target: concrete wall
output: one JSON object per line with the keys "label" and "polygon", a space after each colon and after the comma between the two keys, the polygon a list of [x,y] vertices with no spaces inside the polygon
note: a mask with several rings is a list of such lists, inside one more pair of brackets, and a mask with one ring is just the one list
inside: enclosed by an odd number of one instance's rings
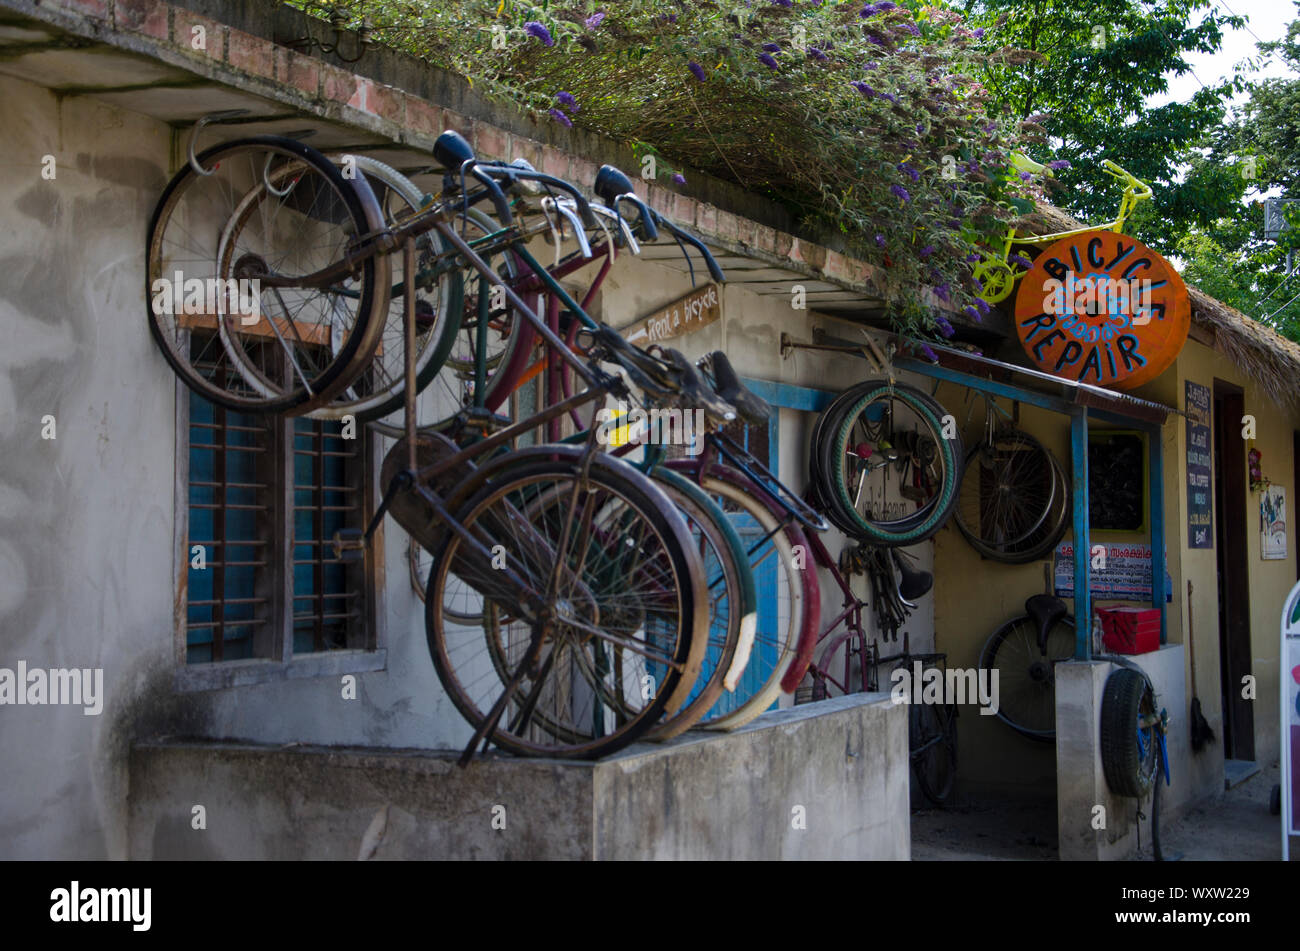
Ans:
{"label": "concrete wall", "polygon": [[[449,757],[413,752],[169,743],[138,745],[131,757],[130,856],[139,859],[349,859],[357,857],[368,830],[378,859],[904,859],[910,856],[906,709],[879,695],[858,695],[767,715],[733,734],[683,737],[662,746],[638,745],[595,764],[489,756],[459,770]],[[196,828],[196,805],[203,805],[201,828]]]}
{"label": "concrete wall", "polygon": [[[1124,858],[1151,841],[1151,813],[1149,796],[1140,804],[1135,799],[1115,795],[1107,785],[1101,759],[1099,725],[1106,681],[1118,667],[1108,661],[1072,662],[1059,666],[1056,686],[1057,738],[1055,748],[1059,781],[1057,801],[1059,857],[1064,860],[1107,860]],[[1191,756],[1190,739],[1185,720],[1173,720],[1166,742],[1169,761],[1169,785],[1159,774],[1161,822],[1164,827],[1184,813],[1191,803],[1205,794],[1195,783],[1201,765]],[[1155,688],[1157,709],[1167,709],[1172,719],[1187,705],[1186,686],[1183,678],[1184,650],[1180,645],[1167,645],[1160,650],[1132,658],[1148,674]],[[1139,804],[1146,818],[1137,819]]]}

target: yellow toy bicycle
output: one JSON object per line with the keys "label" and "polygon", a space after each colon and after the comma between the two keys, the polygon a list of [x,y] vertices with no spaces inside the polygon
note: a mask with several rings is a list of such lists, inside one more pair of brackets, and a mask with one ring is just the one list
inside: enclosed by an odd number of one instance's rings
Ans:
{"label": "yellow toy bicycle", "polygon": [[[988,253],[973,267],[972,275],[982,286],[981,298],[990,303],[997,303],[1007,298],[1027,269],[1012,262],[1012,250],[1015,245],[1045,244],[1090,231],[1103,230],[1122,232],[1126,221],[1139,202],[1151,198],[1151,187],[1109,159],[1103,159],[1102,164],[1106,173],[1125,184],[1115,219],[1100,225],[1091,225],[1050,234],[1018,235],[1014,224],[1008,228],[1000,255]],[[1050,168],[1017,152],[1012,155],[1013,166],[1027,173],[1053,175]]]}

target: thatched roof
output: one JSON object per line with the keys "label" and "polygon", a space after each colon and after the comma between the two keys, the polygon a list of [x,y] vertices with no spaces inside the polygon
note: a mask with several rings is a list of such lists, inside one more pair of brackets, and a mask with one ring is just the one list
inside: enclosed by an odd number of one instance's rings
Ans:
{"label": "thatched roof", "polygon": [[[1300,409],[1300,345],[1285,338],[1270,328],[1188,283],[1194,332],[1198,327],[1203,333],[1194,335],[1215,348],[1257,382],[1278,406]],[[1083,223],[1054,206],[1040,202],[1036,214],[1029,216],[1025,223],[1029,228],[1040,233],[1058,232],[1084,227]]]}

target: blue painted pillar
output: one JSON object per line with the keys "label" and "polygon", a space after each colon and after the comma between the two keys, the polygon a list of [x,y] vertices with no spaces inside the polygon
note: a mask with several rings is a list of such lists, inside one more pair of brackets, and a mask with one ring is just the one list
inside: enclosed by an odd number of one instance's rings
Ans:
{"label": "blue painted pillar", "polygon": [[1167,613],[1165,584],[1165,524],[1162,431],[1154,427],[1148,434],[1150,527],[1150,542],[1152,554],[1152,605],[1160,610],[1161,625],[1160,643],[1165,645],[1167,637]]}
{"label": "blue painted pillar", "polygon": [[1085,409],[1074,408],[1071,419],[1071,449],[1073,469],[1074,602],[1074,611],[1076,634],[1075,659],[1088,661],[1091,657],[1091,612],[1089,571],[1091,550],[1089,528],[1088,489],[1088,421]]}

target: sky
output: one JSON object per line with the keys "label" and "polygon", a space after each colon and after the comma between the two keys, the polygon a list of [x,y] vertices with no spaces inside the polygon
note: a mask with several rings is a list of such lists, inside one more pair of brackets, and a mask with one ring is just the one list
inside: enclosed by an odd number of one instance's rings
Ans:
{"label": "sky", "polygon": [[[1210,0],[1223,13],[1241,15],[1249,19],[1244,28],[1227,31],[1220,52],[1212,54],[1199,53],[1186,57],[1193,73],[1170,77],[1168,93],[1148,98],[1148,104],[1154,106],[1171,101],[1187,101],[1202,83],[1209,85],[1231,75],[1236,64],[1249,57],[1257,55],[1256,44],[1258,40],[1271,41],[1284,37],[1288,22],[1300,16],[1300,11],[1288,0]],[[1270,58],[1263,69],[1253,75],[1256,79],[1290,75],[1278,55]]]}

